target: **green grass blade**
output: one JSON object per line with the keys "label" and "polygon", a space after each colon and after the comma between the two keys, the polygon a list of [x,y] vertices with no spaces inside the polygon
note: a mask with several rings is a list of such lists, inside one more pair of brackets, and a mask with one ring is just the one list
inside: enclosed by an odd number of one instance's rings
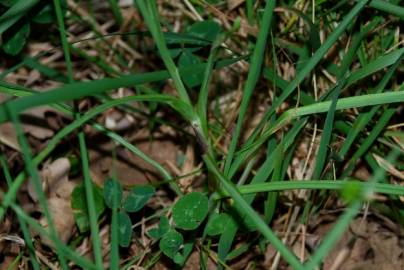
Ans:
{"label": "green grass blade", "polygon": [[212,158],[207,155],[203,156],[206,165],[207,165],[209,170],[220,180],[220,184],[223,186],[224,190],[228,192],[235,202],[236,208],[240,213],[242,215],[246,215],[254,224],[257,228],[263,235],[274,247],[283,257],[294,269],[303,269],[302,265],[297,258],[282,242],[267,225],[257,213],[244,199],[240,194],[234,184],[227,179],[220,172],[217,168],[212,159]]}
{"label": "green grass blade", "polygon": [[[293,92],[297,87],[314,68],[317,65],[327,52],[335,43],[344,32],[349,25],[365,6],[368,0],[363,0],[358,2],[353,9],[347,14],[343,20],[328,38],[324,43],[313,55],[304,67],[296,76],[294,80],[288,84],[286,88],[279,97],[275,99],[272,106],[265,114],[263,121],[270,118],[270,117],[276,110]],[[248,139],[245,147],[249,147],[253,144],[254,137]],[[260,126],[264,125],[260,123]],[[233,170],[237,168],[235,167]]]}
{"label": "green grass blade", "polygon": [[[35,250],[28,227],[25,221],[22,217],[17,214],[17,218],[20,225],[21,230],[23,234],[24,240],[30,256],[30,261],[34,270],[39,270],[40,268],[39,264],[36,257]],[[7,165],[7,161],[2,153],[0,156],[0,163],[3,169],[4,176],[9,187],[12,183],[12,178]]]}
{"label": "green grass blade", "polygon": [[14,212],[22,218],[28,224],[35,230],[39,232],[40,234],[45,236],[52,240],[56,245],[60,246],[61,251],[73,262],[79,266],[83,269],[87,269],[96,270],[95,265],[87,259],[71,249],[71,248],[65,245],[61,240],[49,233],[34,219],[25,213],[23,209],[14,203],[13,202],[10,206]]}
{"label": "green grass blade", "polygon": [[253,25],[254,21],[254,0],[246,0],[246,10],[247,18],[249,25]]}
{"label": "green grass blade", "polygon": [[387,1],[379,0],[371,0],[369,4],[370,7],[374,8],[399,17],[399,18],[403,20],[404,18],[404,7],[402,6],[397,5]]}
{"label": "green grass blade", "polygon": [[[371,106],[385,104],[399,103],[404,102],[404,91],[395,91],[393,92],[388,92],[373,94],[364,95],[345,98],[339,99],[336,105],[336,110],[342,110],[361,107]],[[328,107],[331,103],[331,101],[326,101],[290,110],[285,114],[287,115],[296,117],[301,116],[317,113],[327,112]]]}
{"label": "green grass blade", "polygon": [[[346,138],[339,152],[340,158],[344,159],[350,148],[355,139],[361,130],[368,124],[372,117],[376,114],[380,107],[375,105],[370,111],[360,114],[355,121]],[[370,92],[374,93],[380,93],[386,86],[394,74],[396,70],[399,66],[403,55],[402,55],[393,66],[391,66],[386,74],[380,82],[375,88],[375,89]]]}
{"label": "green grass blade", "polygon": [[347,87],[351,85],[359,80],[368,76],[376,72],[377,71],[382,69],[395,63],[401,58],[404,53],[404,48],[402,48],[394,51],[385,55],[381,56],[374,60],[368,63],[362,68],[351,73],[348,79],[347,80]]}
{"label": "green grass blade", "polygon": [[170,55],[170,53],[165,42],[163,33],[160,25],[159,18],[156,5],[155,0],[135,0],[136,3],[140,10],[145,21],[149,28],[158,49],[165,65],[175,85],[177,91],[181,100],[189,104],[192,104],[190,99],[183,83],[180,76],[178,69],[175,64]]}
{"label": "green grass blade", "polygon": [[325,122],[324,127],[316,157],[315,166],[312,178],[316,179],[320,178],[327,158],[328,148],[331,138],[334,119],[338,98],[344,86],[344,82],[340,82],[337,86],[333,94],[329,110],[328,110]]}
{"label": "green grass blade", "polygon": [[199,92],[198,99],[196,106],[196,110],[200,118],[201,124],[201,128],[206,138],[208,135],[207,111],[208,105],[208,97],[209,85],[211,80],[212,74],[214,67],[214,58],[216,57],[217,51],[222,41],[222,37],[220,37],[213,43],[206,65],[206,69],[205,69],[203,81]]}
{"label": "green grass blade", "polygon": [[[283,139],[277,147],[276,147],[274,155],[274,167],[272,176],[270,181],[271,183],[279,181],[282,179],[282,167],[283,163],[288,161],[290,160],[284,159],[285,154],[284,149],[283,143],[284,145]],[[275,212],[277,201],[278,194],[275,192],[270,192],[267,194],[267,198],[264,204],[264,215],[265,219],[264,219],[269,225],[275,213]]]}
{"label": "green grass blade", "polygon": [[[169,78],[169,75],[167,71],[158,71],[141,74],[127,75],[117,78],[108,78],[97,80],[73,83],[65,85],[49,91],[30,96],[9,101],[0,105],[0,124],[10,119],[5,109],[6,103],[16,111],[22,111],[36,106],[45,105],[78,99],[86,96],[90,96],[103,93],[110,90],[117,89],[121,87],[131,87],[142,84],[164,80]],[[196,72],[203,71],[205,67],[205,64],[198,65],[188,68],[180,69],[180,73],[184,76]],[[234,63],[240,60],[240,58],[218,61],[215,65],[216,68],[224,67]],[[8,89],[7,85],[0,81],[0,83],[3,89]],[[81,91],[74,91],[78,89]]]}
{"label": "green grass blade", "polygon": [[78,136],[79,140],[80,154],[82,162],[82,168],[86,198],[88,209],[89,218],[91,233],[92,242],[93,246],[92,246],[95,258],[96,268],[99,269],[103,269],[103,265],[102,250],[101,252],[102,245],[99,233],[98,223],[98,219],[96,211],[95,201],[93,192],[94,192],[92,180],[91,180],[87,148],[85,142],[85,136],[83,132],[79,132]]}
{"label": "green grass blade", "polygon": [[[80,152],[83,176],[84,180],[84,184],[90,224],[91,231],[92,245],[94,255],[97,269],[103,269],[102,248],[101,240],[99,234],[98,222],[96,213],[95,202],[93,191],[93,186],[89,170],[88,153],[85,140],[85,134],[81,129],[78,134]],[[60,35],[66,63],[67,71],[68,82],[71,83],[73,82],[73,70],[70,56],[69,45],[67,39],[67,35],[64,24],[64,20],[60,0],[54,0],[54,5],[59,28]],[[75,117],[76,119],[80,116],[75,112]]]}
{"label": "green grass blade", "polygon": [[[42,189],[42,183],[38,173],[37,169],[32,160],[29,146],[20,122],[18,118],[18,113],[13,111],[10,107],[8,111],[14,125],[17,134],[17,138],[22,150],[23,157],[27,171],[31,177],[34,188],[44,215],[48,223],[48,225],[52,238],[57,238],[57,235],[54,223],[48,207],[46,197],[44,192]],[[62,269],[68,269],[65,257],[63,252],[62,252],[60,244],[54,243],[55,244],[58,257]],[[2,206],[4,206],[5,199],[10,192],[13,191],[12,186],[11,186],[8,192],[4,196]],[[16,193],[19,190],[15,190]]]}
{"label": "green grass blade", "polygon": [[[353,180],[287,180],[287,179],[275,182],[252,184],[245,185],[237,187],[238,191],[242,194],[253,194],[263,192],[282,191],[303,189],[312,190],[342,190],[350,184],[357,186],[361,189],[370,184],[369,183]],[[382,183],[377,183],[374,188],[374,192],[382,194],[404,196],[404,187],[399,185],[388,184]],[[214,196],[217,198],[222,197],[222,196]],[[228,194],[224,194],[223,196],[229,196]]]}
{"label": "green grass blade", "polygon": [[265,50],[267,39],[269,33],[273,12],[275,5],[276,1],[274,0],[272,1],[267,1],[265,7],[262,21],[260,26],[260,30],[258,36],[255,46],[250,65],[250,70],[248,74],[247,80],[245,84],[243,92],[243,96],[239,110],[239,115],[234,133],[232,135],[232,139],[226,157],[224,169],[224,174],[228,175],[233,158],[241,132],[242,127],[251,97],[253,93],[258,80],[261,73],[261,69],[264,58]]}
{"label": "green grass blade", "polygon": [[[375,185],[379,179],[383,178],[385,172],[383,168],[379,167],[378,171],[375,172],[373,176],[370,180],[368,185],[364,186],[361,192],[361,196],[358,196],[348,207],[344,214],[339,218],[337,222],[328,234],[324,238],[314,254],[305,265],[305,269],[309,270],[314,269],[320,264],[323,259],[331,250],[336,244],[352,220],[358,213],[362,205],[363,200],[371,193],[374,191]],[[399,153],[397,150],[393,150],[386,159],[391,163],[396,160]]]}
{"label": "green grass blade", "polygon": [[108,0],[110,6],[114,16],[116,20],[118,25],[121,25],[123,21],[122,13],[121,12],[119,6],[119,2],[118,4],[117,0]]}
{"label": "green grass blade", "polygon": [[343,178],[348,176],[354,168],[357,160],[370,149],[375,141],[388,123],[391,118],[396,112],[396,108],[390,108],[385,111],[384,111],[382,115],[377,122],[372,130],[361,144],[359,148],[357,150],[348,161],[348,165],[344,170],[341,176]]}
{"label": "green grass blade", "polygon": [[38,0],[19,0],[11,7],[4,13],[0,16],[0,34],[4,33],[4,32],[17,22],[21,17],[25,16],[28,11],[36,4],[40,1]]}
{"label": "green grass blade", "polygon": [[110,246],[110,263],[109,268],[112,270],[116,269],[118,270],[120,269],[119,264],[120,255],[119,252],[119,234],[118,213],[118,205],[115,204],[117,194],[114,192],[112,212],[111,220],[110,235],[111,239]]}

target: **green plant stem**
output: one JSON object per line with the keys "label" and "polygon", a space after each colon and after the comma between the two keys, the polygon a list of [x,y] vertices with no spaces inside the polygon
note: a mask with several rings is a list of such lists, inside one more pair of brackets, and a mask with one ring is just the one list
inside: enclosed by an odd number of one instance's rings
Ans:
{"label": "green plant stem", "polygon": [[[320,190],[341,190],[345,188],[350,184],[363,188],[370,184],[366,182],[357,181],[335,180],[279,180],[279,182],[273,182],[265,183],[253,184],[238,186],[237,188],[240,194],[253,194],[263,192],[281,191],[301,189]],[[398,185],[381,183],[377,183],[374,187],[374,192],[383,194],[392,195],[404,196],[404,187]],[[229,196],[228,192],[221,195],[217,194],[214,197],[217,199],[224,197]]]}
{"label": "green plant stem", "polygon": [[[7,106],[8,111],[14,125],[17,135],[18,142],[20,143],[23,157],[25,163],[25,167],[27,171],[30,176],[41,207],[44,215],[47,221],[49,229],[53,239],[57,238],[57,234],[53,220],[47,204],[46,196],[42,188],[42,182],[37,171],[36,165],[33,163],[29,145],[25,136],[20,122],[18,117],[18,113],[12,109]],[[61,246],[58,242],[54,242],[56,247],[57,255],[61,265],[62,269],[66,270],[68,269],[65,257]],[[12,189],[12,185],[8,192],[4,196],[2,204],[2,208],[0,210],[5,211],[4,205],[5,197],[9,194]],[[13,192],[17,193],[18,189]]]}
{"label": "green plant stem", "polygon": [[234,201],[236,208],[242,216],[246,216],[251,219],[251,220],[257,228],[263,235],[274,247],[293,268],[297,270],[303,269],[303,267],[297,258],[282,242],[275,234],[267,225],[258,214],[245,200],[238,191],[235,185],[224,177],[220,171],[217,168],[213,160],[210,156],[205,154],[203,158],[208,168],[220,181],[220,183],[225,191],[228,192]]}
{"label": "green plant stem", "polygon": [[[103,269],[103,265],[101,240],[99,234],[98,224],[94,200],[95,202],[93,191],[93,186],[89,171],[88,154],[85,139],[85,135],[81,128],[78,134],[80,152],[84,182],[86,196],[86,200],[88,208],[90,225],[91,230],[92,246],[94,254],[97,269]],[[73,70],[70,55],[69,46],[67,38],[61,6],[60,0],[54,0],[54,5],[58,23],[67,69],[68,82],[71,83],[74,81],[73,76]],[[76,112],[77,104],[75,104],[75,108],[74,115],[76,120],[80,115]]]}
{"label": "green plant stem", "polygon": [[[36,257],[35,251],[28,227],[25,221],[21,216],[17,214],[17,218],[20,225],[21,230],[23,234],[24,240],[28,250],[30,257],[30,261],[34,270],[39,270],[40,268],[39,264]],[[0,163],[3,169],[3,172],[8,186],[12,185],[12,178],[7,165],[7,161],[2,153],[0,156]]]}
{"label": "green plant stem", "polygon": [[257,41],[255,46],[250,65],[250,70],[248,74],[247,80],[244,87],[243,96],[240,106],[236,127],[234,132],[232,138],[225,161],[224,172],[225,175],[228,175],[233,160],[233,156],[236,149],[246,113],[247,113],[248,106],[261,72],[262,65],[264,58],[265,51],[267,39],[269,32],[271,22],[276,1],[272,0],[273,1],[266,1],[266,4],[262,21],[260,25],[260,30]]}
{"label": "green plant stem", "polygon": [[[110,101],[102,104],[94,108],[78,119],[77,119],[57,133],[47,144],[45,148],[33,159],[33,164],[37,165],[45,159],[63,138],[97,115],[112,107],[127,103],[131,101],[164,101],[168,102],[174,100],[173,98],[162,95],[146,95],[142,96],[133,96]],[[149,158],[137,148],[123,139],[122,137],[111,131],[109,131],[105,134],[116,140],[122,144],[135,154],[139,156],[158,170],[166,180],[172,178],[168,172],[160,165],[155,161]],[[24,172],[21,172],[13,182],[8,191],[4,196],[2,203],[2,207],[0,207],[0,221],[4,216],[5,212],[9,205],[14,201],[19,188],[25,180],[26,176]],[[177,185],[174,185],[174,191],[176,191],[178,195],[182,194]],[[99,125],[94,124],[94,127],[101,131],[107,131]]]}
{"label": "green plant stem", "polygon": [[[50,239],[60,247],[61,252],[66,255],[66,257],[79,266],[83,269],[95,270],[97,269],[94,264],[84,257],[80,255],[69,247],[65,245],[61,240],[48,232],[34,219],[25,213],[23,209],[19,206],[12,202],[10,206],[17,215],[18,215],[28,224],[35,230],[44,236]],[[65,268],[68,269],[70,268]]]}
{"label": "green plant stem", "polygon": [[391,3],[387,1],[379,0],[372,0],[369,4],[370,7],[383,11],[390,14],[398,16],[400,19],[404,19],[404,10],[403,6],[396,5]]}
{"label": "green plant stem", "polygon": [[[357,214],[362,206],[364,200],[368,197],[370,193],[374,191],[376,185],[378,180],[383,178],[385,174],[385,170],[380,166],[373,176],[369,181],[368,184],[361,189],[361,193],[352,201],[348,208],[343,215],[339,218],[337,222],[328,234],[324,238],[314,254],[305,265],[304,269],[308,270],[315,269],[319,263],[320,264],[323,259],[331,250],[336,244],[346,229],[349,225],[351,221]],[[393,150],[386,159],[390,162],[388,163],[393,163],[396,159],[400,153],[397,149],[393,149]]]}

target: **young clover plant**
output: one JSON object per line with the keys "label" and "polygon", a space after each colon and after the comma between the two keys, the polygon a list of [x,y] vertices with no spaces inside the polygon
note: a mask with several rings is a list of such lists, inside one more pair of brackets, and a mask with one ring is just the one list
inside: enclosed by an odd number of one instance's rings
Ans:
{"label": "young clover plant", "polygon": [[128,247],[131,241],[132,235],[132,223],[130,217],[128,213],[136,212],[142,209],[147,203],[151,197],[155,194],[155,190],[153,186],[148,185],[142,186],[136,186],[131,189],[126,197],[123,200],[123,189],[120,183],[113,179],[108,179],[104,185],[104,192],[103,192],[105,203],[108,208],[112,209],[116,208],[119,209],[118,216],[119,245],[122,247]]}
{"label": "young clover plant", "polygon": [[[4,34],[1,32],[3,41],[0,46],[5,53],[12,56],[18,55],[24,48],[29,37],[32,24],[50,24],[56,22],[54,6],[51,1],[38,1],[38,3],[31,6],[31,8],[24,11],[25,13],[18,14],[21,18],[16,21],[16,23],[10,25],[10,27],[4,30]],[[20,1],[14,0],[0,0],[0,7],[11,8]],[[65,15],[67,11],[67,4],[66,0],[61,0],[62,11]],[[0,21],[4,21],[0,19]]]}
{"label": "young clover plant", "polygon": [[173,207],[172,214],[173,224],[170,225],[168,218],[164,216],[160,217],[160,222],[157,228],[154,228],[148,231],[149,236],[159,241],[159,247],[162,252],[176,263],[180,265],[184,263],[187,257],[192,250],[194,242],[184,243],[184,237],[181,231],[195,231],[205,219],[209,210],[209,204],[207,196],[199,192],[191,192],[178,200]]}
{"label": "young clover plant", "polygon": [[[173,37],[167,36],[166,41],[169,46],[169,50],[171,57],[178,58],[177,63],[179,68],[185,69],[204,63],[195,53],[207,46],[212,44],[216,39],[218,35],[222,32],[220,25],[214,21],[210,20],[204,20],[206,21],[197,22],[189,26],[183,33],[177,34]],[[199,86],[203,80],[203,69],[199,72],[193,73],[186,76],[182,76],[182,80],[187,87],[192,88]]]}
{"label": "young clover plant", "polygon": [[[71,197],[71,206],[73,210],[75,220],[78,228],[81,233],[87,232],[90,228],[88,209],[85,190],[84,186],[85,185],[81,184],[76,186],[73,191]],[[92,184],[95,204],[96,215],[98,219],[105,210],[105,206],[102,194],[102,189],[94,184]]]}

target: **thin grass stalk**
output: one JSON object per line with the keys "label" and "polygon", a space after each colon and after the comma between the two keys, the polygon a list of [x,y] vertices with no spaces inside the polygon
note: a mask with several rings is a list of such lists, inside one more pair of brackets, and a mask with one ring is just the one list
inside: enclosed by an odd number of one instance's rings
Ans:
{"label": "thin grass stalk", "polygon": [[97,269],[94,264],[84,257],[78,254],[69,247],[65,245],[61,240],[48,232],[34,219],[25,213],[23,209],[19,206],[14,203],[11,203],[10,208],[35,230],[39,232],[42,235],[49,238],[55,243],[60,246],[61,251],[65,254],[67,258],[83,269],[95,270]]}
{"label": "thin grass stalk", "polygon": [[[308,270],[315,269],[320,264],[323,259],[332,249],[337,243],[340,238],[349,225],[353,218],[357,215],[359,211],[362,206],[364,200],[369,197],[369,195],[373,193],[378,180],[384,177],[385,171],[382,167],[378,167],[380,168],[374,173],[373,178],[369,180],[368,185],[364,186],[359,195],[352,201],[343,215],[339,218],[337,222],[328,234],[324,238],[314,254],[304,266],[304,269]],[[387,158],[390,163],[394,163],[400,153],[397,149],[393,149]]]}
{"label": "thin grass stalk", "polygon": [[[25,221],[21,216],[17,214],[17,218],[20,225],[20,228],[23,234],[24,239],[26,247],[27,247],[30,258],[30,262],[34,270],[40,270],[40,267],[36,257],[35,250],[28,227]],[[8,186],[12,185],[12,178],[7,165],[7,161],[2,153],[0,156],[0,163],[3,169],[3,173],[6,180]]]}
{"label": "thin grass stalk", "polygon": [[243,97],[240,106],[237,122],[234,133],[232,134],[232,138],[225,161],[224,170],[224,174],[228,175],[231,165],[241,132],[242,127],[244,123],[244,119],[247,112],[248,106],[261,72],[262,65],[264,58],[265,51],[267,39],[269,34],[270,26],[272,20],[274,7],[275,7],[276,0],[268,0],[265,7],[263,16],[262,21],[260,25],[260,29],[257,40],[252,57],[250,65],[250,70],[247,77],[243,92]]}
{"label": "thin grass stalk", "polygon": [[[80,153],[81,158],[84,182],[86,198],[88,209],[89,218],[91,231],[92,245],[94,255],[97,269],[103,269],[103,265],[101,240],[99,234],[98,222],[97,219],[95,205],[95,201],[93,191],[93,186],[91,178],[89,173],[88,154],[85,139],[85,134],[81,128],[78,134]],[[63,16],[61,8],[60,0],[54,0],[54,4],[63,48],[67,69],[68,82],[71,83],[74,81],[73,76],[73,70],[70,56],[69,45],[67,39]],[[76,111],[77,104],[75,104],[75,110],[74,115],[76,119],[80,116]]]}
{"label": "thin grass stalk", "polygon": [[230,194],[235,203],[236,208],[240,213],[240,214],[249,218],[263,235],[274,247],[293,268],[297,270],[304,269],[302,265],[295,255],[290,251],[267,225],[258,214],[245,200],[240,194],[234,184],[227,179],[223,175],[217,168],[212,158],[205,154],[203,158],[209,170],[220,180],[220,184],[222,185],[224,190]]}
{"label": "thin grass stalk", "polygon": [[[33,162],[29,146],[20,122],[18,118],[18,114],[10,108],[7,109],[14,125],[16,132],[18,141],[21,147],[23,157],[28,174],[31,176],[32,182],[44,215],[48,223],[48,225],[52,238],[57,238],[57,234],[53,220],[48,207],[46,197],[44,192],[42,189],[42,182],[37,171],[37,169]],[[59,243],[54,243],[56,247],[57,255],[60,262],[62,269],[66,270],[68,269],[65,257],[61,247]],[[11,186],[8,192],[4,196],[4,198],[12,191]],[[2,210],[6,211],[2,202]],[[17,193],[18,189],[14,191]]]}

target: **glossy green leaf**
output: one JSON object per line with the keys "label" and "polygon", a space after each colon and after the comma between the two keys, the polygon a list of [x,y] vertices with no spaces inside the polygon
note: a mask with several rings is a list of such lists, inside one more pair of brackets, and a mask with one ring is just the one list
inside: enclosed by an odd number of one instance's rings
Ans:
{"label": "glossy green leaf", "polygon": [[8,7],[9,7],[15,4],[18,0],[0,0],[0,4],[5,6]]}
{"label": "glossy green leaf", "polygon": [[[52,3],[50,3],[43,5],[43,6],[35,15],[32,19],[35,23],[44,24],[48,24],[56,21],[55,11],[54,7]],[[66,0],[62,0],[60,1],[62,14],[65,15],[67,11],[67,2]]]}
{"label": "glossy green leaf", "polygon": [[203,194],[199,192],[193,192],[184,196],[177,201],[173,208],[173,218],[178,228],[186,230],[193,230],[197,228],[203,221],[205,219],[208,212],[208,198]]}
{"label": "glossy green leaf", "polygon": [[16,0],[13,4],[8,10],[1,14],[0,19],[0,34],[2,34],[9,29],[14,25],[34,7],[39,1],[40,0]]}
{"label": "glossy green leaf", "polygon": [[114,206],[117,207],[120,205],[122,198],[122,194],[123,192],[122,187],[119,182],[113,179],[108,179],[105,183],[103,192],[105,203],[108,207],[112,209]]}
{"label": "glossy green leaf", "polygon": [[173,259],[176,254],[177,254],[181,247],[183,243],[183,236],[178,232],[172,229],[163,236],[159,243],[160,250],[167,256]]}
{"label": "glossy green leaf", "polygon": [[229,222],[232,222],[232,218],[227,214],[225,213],[221,213],[219,214],[215,214],[209,221],[206,228],[207,232],[208,235],[212,236],[219,235],[223,233],[226,227]]}
{"label": "glossy green leaf", "polygon": [[[178,61],[179,68],[188,68],[202,63],[200,59],[189,51],[188,50],[184,50],[181,54]],[[186,76],[182,76],[183,82],[184,80],[185,85],[191,88],[200,85],[203,79],[203,72],[195,72],[197,73],[190,74]]]}
{"label": "glossy green leaf", "polygon": [[170,226],[168,218],[165,216],[161,216],[159,226],[148,231],[149,236],[153,238],[158,239],[165,235],[170,229]]}
{"label": "glossy green leaf", "polygon": [[4,42],[3,47],[4,52],[11,55],[16,55],[21,52],[25,45],[27,37],[29,36],[30,30],[30,26],[29,22],[28,22],[24,24],[15,32],[13,34],[9,39]]}
{"label": "glossy green leaf", "polygon": [[[86,195],[85,190],[83,185],[78,185],[73,191],[71,197],[71,204],[74,214],[75,220],[80,232],[85,232],[89,230],[89,220],[87,204],[86,199]],[[102,190],[97,186],[93,184],[93,191],[95,202],[94,200],[96,213],[97,218],[102,214],[105,209],[105,206],[103,198]]]}
{"label": "glossy green leaf", "polygon": [[145,186],[135,186],[129,193],[124,202],[123,207],[126,211],[131,212],[136,212],[143,208],[151,197],[155,194],[155,190],[153,186],[147,185]]}
{"label": "glossy green leaf", "polygon": [[213,42],[221,31],[220,25],[211,20],[205,20],[203,21],[194,23],[194,24],[189,27],[187,32],[191,35],[200,38],[205,39]]}
{"label": "glossy green leaf", "polygon": [[185,260],[185,256],[184,256],[179,252],[178,252],[174,255],[173,260],[174,262],[179,265],[182,265]]}
{"label": "glossy green leaf", "polygon": [[123,247],[128,247],[131,241],[132,235],[132,224],[131,220],[129,216],[126,212],[122,211],[118,213],[118,218],[119,238],[119,245]]}

